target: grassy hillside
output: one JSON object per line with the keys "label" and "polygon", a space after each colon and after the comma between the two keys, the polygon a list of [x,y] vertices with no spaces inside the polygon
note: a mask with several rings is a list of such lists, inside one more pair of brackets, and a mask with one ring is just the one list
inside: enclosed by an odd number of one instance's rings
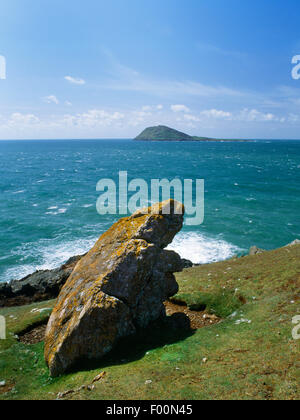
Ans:
{"label": "grassy hillside", "polygon": [[144,141],[193,141],[193,137],[190,136],[186,134],[165,126],[159,126],[155,127],[150,127],[144,130],[140,135],[135,138],[135,140]]}
{"label": "grassy hillside", "polygon": [[205,137],[191,136],[171,128],[164,126],[156,126],[147,128],[139,135],[133,140],[138,141],[195,141],[206,141],[204,142],[211,141],[238,141],[243,142],[248,140],[215,139]]}
{"label": "grassy hillside", "polygon": [[[174,300],[179,304],[186,303],[192,311],[206,311],[201,313],[205,318],[210,313],[223,318],[222,322],[194,331],[183,328],[171,328],[171,323],[157,324],[135,337],[125,340],[105,359],[80,365],[73,372],[56,379],[50,379],[43,358],[43,343],[28,345],[19,343],[14,336],[32,324],[38,325],[49,316],[53,301],[19,308],[0,309],[0,314],[5,316],[8,324],[9,338],[5,341],[0,341],[0,381],[6,381],[6,386],[0,389],[0,399],[55,399],[58,393],[73,390],[77,391],[66,395],[68,399],[300,399],[300,363],[299,359],[300,341],[292,339],[292,318],[300,313],[300,246],[294,246],[258,255],[189,269],[177,275],[181,290]],[[92,387],[79,390],[82,385],[89,385],[100,372],[105,372],[105,376]],[[35,309],[47,308],[40,313]]]}

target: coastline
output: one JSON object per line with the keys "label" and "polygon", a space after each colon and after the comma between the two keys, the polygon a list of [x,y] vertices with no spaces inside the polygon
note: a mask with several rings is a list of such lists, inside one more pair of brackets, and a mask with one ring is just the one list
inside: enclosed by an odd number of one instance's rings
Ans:
{"label": "coastline", "polygon": [[[41,302],[57,298],[61,289],[75,268],[77,264],[86,254],[72,257],[59,267],[53,269],[36,271],[19,280],[11,280],[10,282],[0,283],[0,307],[11,307],[27,305],[36,302]],[[238,256],[236,255],[226,260],[218,261],[202,264],[196,264],[189,260],[184,258],[181,258],[184,268],[189,268],[203,266],[212,266],[219,263],[242,258],[248,255],[253,256],[268,252],[276,251],[283,248],[279,248],[272,250],[264,250],[254,246],[249,249],[249,254]],[[283,247],[284,248],[296,245],[300,245],[300,240],[297,239]]]}
{"label": "coastline", "polygon": [[[0,379],[6,383],[0,390],[0,399],[61,400],[110,400],[121,394],[123,399],[149,399],[149,391],[153,399],[177,400],[196,399],[250,399],[299,399],[298,360],[300,342],[292,339],[293,320],[299,304],[299,261],[300,245],[250,256],[186,269],[175,276],[180,288],[175,298],[177,305],[173,314],[174,321],[182,317],[181,311],[190,311],[193,318],[197,315],[203,320],[201,325],[196,325],[192,328],[172,327],[172,310],[167,318],[168,322],[159,322],[127,340],[121,341],[114,351],[104,359],[83,363],[58,380],[50,381],[48,369],[44,360],[44,342],[43,333],[55,304],[54,300],[13,308],[0,308],[0,315],[7,318],[8,341],[0,341],[0,349],[5,366]],[[93,382],[101,371],[106,377],[99,382]],[[170,382],[177,385],[170,388]],[[184,301],[187,307],[181,306]]]}

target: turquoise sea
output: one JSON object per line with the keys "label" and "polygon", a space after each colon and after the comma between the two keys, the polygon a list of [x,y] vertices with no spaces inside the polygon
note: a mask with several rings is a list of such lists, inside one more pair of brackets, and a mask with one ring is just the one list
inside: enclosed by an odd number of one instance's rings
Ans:
{"label": "turquoise sea", "polygon": [[268,250],[282,246],[300,237],[300,141],[260,141],[248,143],[138,143],[128,140],[62,141],[0,141],[0,281],[19,279],[36,270],[56,267],[72,256],[86,252],[101,235],[119,216],[100,216],[96,210],[96,202],[99,195],[96,190],[96,184],[102,178],[118,179],[119,171],[128,171],[128,179],[143,178],[148,181],[154,178],[205,179],[205,220],[203,225],[195,227],[185,226],[172,245],[173,249],[196,263],[212,262],[228,258],[235,254],[246,253],[252,244]]}

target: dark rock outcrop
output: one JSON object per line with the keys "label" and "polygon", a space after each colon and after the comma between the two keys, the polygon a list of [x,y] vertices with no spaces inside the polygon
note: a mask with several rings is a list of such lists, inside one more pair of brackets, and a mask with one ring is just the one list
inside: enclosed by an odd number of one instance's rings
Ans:
{"label": "dark rock outcrop", "polygon": [[59,295],[61,289],[71,274],[77,263],[84,256],[77,256],[71,258],[63,265],[59,268],[51,270],[38,271],[20,280],[14,280],[9,283],[0,284],[0,307],[17,306],[55,298]]}
{"label": "dark rock outcrop", "polygon": [[186,259],[182,259],[182,263],[184,268],[192,268],[194,265],[195,264],[191,261]]}
{"label": "dark rock outcrop", "polygon": [[[121,219],[102,235],[90,252],[79,262],[61,292],[48,324],[45,342],[45,358],[52,376],[59,376],[81,358],[99,358],[109,352],[120,338],[135,333],[137,329],[146,327],[151,322],[165,315],[164,301],[178,292],[178,286],[173,273],[183,270],[182,260],[175,252],[164,250],[183,226],[183,205],[172,200],[151,207],[137,212],[130,217]],[[169,208],[169,214],[165,214]]]}

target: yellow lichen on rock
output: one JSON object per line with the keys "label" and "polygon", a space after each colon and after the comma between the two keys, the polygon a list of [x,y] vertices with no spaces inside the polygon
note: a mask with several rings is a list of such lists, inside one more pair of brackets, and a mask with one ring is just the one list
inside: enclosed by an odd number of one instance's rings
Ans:
{"label": "yellow lichen on rock", "polygon": [[110,351],[119,338],[135,333],[137,327],[144,327],[165,313],[163,300],[177,293],[178,287],[173,273],[182,269],[182,261],[176,253],[164,250],[183,226],[184,206],[172,199],[145,209],[140,210],[128,218],[121,219],[105,232],[86,256],[79,261],[70,277],[61,291],[47,327],[45,343],[45,358],[52,376],[56,376],[64,372],[82,357],[91,358],[98,358]]}

